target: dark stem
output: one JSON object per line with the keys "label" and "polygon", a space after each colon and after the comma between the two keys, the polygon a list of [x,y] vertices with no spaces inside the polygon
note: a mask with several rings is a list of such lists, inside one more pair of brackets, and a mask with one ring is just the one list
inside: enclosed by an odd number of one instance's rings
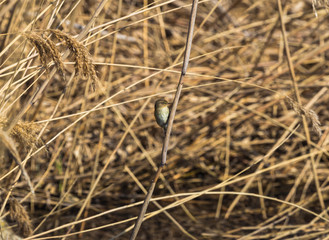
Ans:
{"label": "dark stem", "polygon": [[132,233],[129,240],[134,240],[136,237],[140,228],[145,214],[151,198],[158,179],[165,164],[166,164],[168,147],[172,128],[175,115],[183,85],[184,76],[185,76],[189,61],[190,54],[191,50],[193,35],[197,10],[198,0],[193,0],[190,19],[186,44],[184,59],[180,77],[175,96],[170,113],[168,121],[168,125],[166,131],[162,151],[162,156],[161,163],[148,191],[148,193],[145,198],[142,208],[138,217]]}

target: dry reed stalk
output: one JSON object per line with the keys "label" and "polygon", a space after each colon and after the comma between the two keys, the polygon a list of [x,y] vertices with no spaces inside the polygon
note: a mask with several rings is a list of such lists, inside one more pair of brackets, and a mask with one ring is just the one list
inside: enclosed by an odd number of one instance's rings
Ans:
{"label": "dry reed stalk", "polygon": [[161,157],[161,162],[155,176],[152,181],[147,194],[146,193],[145,199],[137,219],[133,230],[130,237],[130,240],[134,240],[136,238],[142,223],[145,214],[157,182],[164,167],[167,161],[167,154],[169,143],[171,133],[176,112],[181,93],[183,87],[184,77],[186,74],[187,69],[190,58],[194,29],[197,12],[198,6],[198,0],[193,0],[192,3],[191,13],[189,21],[188,32],[186,42],[183,64],[180,77],[178,83],[173,103],[171,107],[168,121],[168,125],[165,132],[165,136],[163,142],[162,152]]}

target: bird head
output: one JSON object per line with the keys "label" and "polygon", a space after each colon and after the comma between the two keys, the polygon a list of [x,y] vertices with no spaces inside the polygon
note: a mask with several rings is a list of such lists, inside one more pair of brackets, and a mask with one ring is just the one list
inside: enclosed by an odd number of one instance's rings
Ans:
{"label": "bird head", "polygon": [[157,109],[162,108],[168,106],[168,103],[165,99],[161,98],[163,99],[158,99],[155,103],[155,108]]}

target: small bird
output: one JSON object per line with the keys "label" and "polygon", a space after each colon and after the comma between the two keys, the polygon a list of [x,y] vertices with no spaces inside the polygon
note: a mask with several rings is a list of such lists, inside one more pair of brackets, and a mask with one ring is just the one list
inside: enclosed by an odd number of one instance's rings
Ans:
{"label": "small bird", "polygon": [[170,111],[168,106],[169,104],[164,98],[160,99],[155,102],[155,109],[154,114],[157,124],[164,129],[165,133],[166,132],[168,119],[169,117]]}

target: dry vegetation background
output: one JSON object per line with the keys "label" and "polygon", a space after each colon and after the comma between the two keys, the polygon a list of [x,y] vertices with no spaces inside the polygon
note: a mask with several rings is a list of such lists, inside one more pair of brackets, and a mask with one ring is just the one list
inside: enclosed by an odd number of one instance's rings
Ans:
{"label": "dry vegetation background", "polygon": [[[170,0],[164,1],[89,0],[73,1],[1,0],[0,5],[0,136],[1,239],[21,239],[16,234],[27,239],[127,239],[151,180],[159,163],[164,131],[156,125],[153,115],[154,101],[161,96],[172,102],[180,71],[190,12],[191,1]],[[137,239],[329,239],[327,207],[329,203],[328,118],[328,81],[329,17],[325,1],[291,0],[283,1],[283,17],[286,29],[282,32],[277,0],[204,0],[199,3],[190,63],[173,128],[167,164],[153,196],[158,202],[151,202],[148,211],[150,218],[143,223]],[[293,66],[289,68],[284,46],[283,32],[287,37]],[[299,105],[291,74],[293,68],[298,87]],[[316,114],[322,124],[319,128]],[[322,135],[316,133],[321,129]]]}

